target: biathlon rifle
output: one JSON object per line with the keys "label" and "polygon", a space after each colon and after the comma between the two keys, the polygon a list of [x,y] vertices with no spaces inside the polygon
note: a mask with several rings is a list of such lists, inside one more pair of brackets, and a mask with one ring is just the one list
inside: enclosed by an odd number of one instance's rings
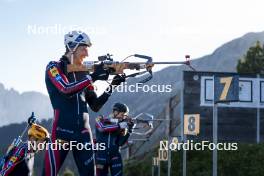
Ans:
{"label": "biathlon rifle", "polygon": [[130,117],[128,116],[122,121],[133,122],[132,133],[133,134],[144,136],[148,135],[149,134],[153,131],[153,121],[155,121],[154,116],[152,114],[146,113],[141,113],[134,117]]}
{"label": "biathlon rifle", "polygon": [[[99,65],[103,65],[104,69],[109,71],[110,75],[123,74],[124,74],[124,70],[128,69],[129,70],[136,70],[138,71],[142,69],[146,69],[145,71],[137,72],[129,75],[125,75],[125,78],[132,77],[134,77],[138,75],[142,75],[146,73],[150,74],[149,75],[149,76],[142,80],[140,83],[144,83],[152,79],[152,69],[154,65],[167,64],[174,65],[181,64],[189,66],[191,69],[195,71],[195,69],[191,66],[190,61],[190,56],[188,55],[185,56],[186,61],[182,61],[182,62],[178,61],[172,62],[153,62],[152,57],[144,55],[137,54],[131,55],[122,60],[121,62],[113,60],[112,55],[108,54],[107,55],[101,56],[98,57],[98,61],[86,61],[81,65],[77,65],[71,64],[67,65],[67,72],[74,72],[85,71],[94,72]],[[140,58],[146,60],[146,62],[125,62],[126,58],[127,59],[131,57],[133,57]]]}

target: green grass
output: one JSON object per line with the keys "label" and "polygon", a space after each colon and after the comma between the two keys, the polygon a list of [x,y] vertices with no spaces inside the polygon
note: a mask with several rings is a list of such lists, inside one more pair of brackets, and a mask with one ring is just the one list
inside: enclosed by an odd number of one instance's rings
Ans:
{"label": "green grass", "polygon": [[[218,151],[218,176],[264,176],[264,144],[238,144],[238,151]],[[212,176],[212,151],[206,150],[204,151],[187,151],[187,176]],[[137,160],[131,160],[125,167],[124,171],[126,176],[151,176],[151,171],[152,157],[157,155],[157,149],[154,153],[154,151],[149,152],[143,159]],[[182,151],[172,151],[172,162],[171,175],[174,176],[182,175]],[[167,175],[167,162],[163,161],[161,163],[161,176]]]}

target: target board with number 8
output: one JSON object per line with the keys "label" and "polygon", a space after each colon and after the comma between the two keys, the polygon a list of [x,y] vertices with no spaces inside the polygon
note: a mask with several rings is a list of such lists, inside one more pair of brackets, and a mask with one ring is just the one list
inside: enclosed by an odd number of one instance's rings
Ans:
{"label": "target board with number 8", "polygon": [[195,135],[199,134],[200,130],[200,114],[185,114],[184,117],[184,134],[189,135]]}

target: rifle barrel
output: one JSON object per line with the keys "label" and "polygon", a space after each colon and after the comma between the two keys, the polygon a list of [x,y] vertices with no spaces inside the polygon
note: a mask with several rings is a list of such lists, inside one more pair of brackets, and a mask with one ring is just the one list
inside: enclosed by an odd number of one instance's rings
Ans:
{"label": "rifle barrel", "polygon": [[188,62],[184,61],[180,62],[181,61],[178,61],[174,62],[153,62],[153,64],[185,64]]}
{"label": "rifle barrel", "polygon": [[185,61],[179,62],[181,61],[177,61],[173,62],[149,62],[151,63],[145,62],[130,62],[128,63],[139,64],[185,64],[189,63]]}

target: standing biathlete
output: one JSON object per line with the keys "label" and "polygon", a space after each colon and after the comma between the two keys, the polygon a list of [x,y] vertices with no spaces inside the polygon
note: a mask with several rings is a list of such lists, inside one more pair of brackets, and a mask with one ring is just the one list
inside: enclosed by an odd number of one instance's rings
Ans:
{"label": "standing biathlete", "polygon": [[[53,143],[57,140],[63,143],[68,143],[71,141],[75,141],[78,143],[92,143],[91,136],[92,135],[89,123],[89,116],[87,106],[87,102],[91,110],[97,112],[105,104],[112,92],[112,85],[118,85],[126,80],[122,76],[116,75],[109,88],[99,98],[94,91],[93,82],[97,80],[107,80],[109,76],[108,71],[104,70],[102,65],[96,68],[96,70],[91,74],[88,72],[67,72],[67,65],[69,64],[82,65],[84,58],[88,56],[88,49],[91,45],[89,37],[82,32],[73,31],[65,35],[64,43],[66,48],[66,52],[59,61],[53,61],[47,64],[45,82],[54,112],[54,118],[51,137]],[[92,150],[78,150],[74,146],[72,150],[75,162],[77,166],[80,176],[94,176],[95,172],[94,165],[94,155]],[[43,171],[43,176],[56,176],[66,157],[69,150],[59,149],[61,150],[55,150],[49,149],[45,155],[45,165]]]}
{"label": "standing biathlete", "polygon": [[120,147],[126,143],[132,131],[133,123],[132,121],[124,121],[128,113],[128,108],[125,104],[121,103],[115,103],[113,107],[112,113],[108,116],[101,116],[97,117],[96,122],[96,143],[105,143],[105,150],[100,150],[96,151],[96,168],[97,176],[107,176],[109,168],[112,176],[123,176],[123,169],[122,158],[120,152]]}

